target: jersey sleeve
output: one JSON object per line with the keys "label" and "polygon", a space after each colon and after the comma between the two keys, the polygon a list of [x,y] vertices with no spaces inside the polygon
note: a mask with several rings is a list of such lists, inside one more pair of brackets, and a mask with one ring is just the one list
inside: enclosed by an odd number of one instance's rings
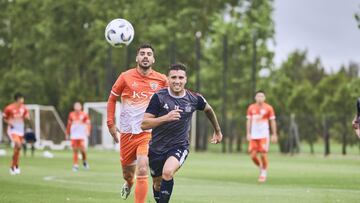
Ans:
{"label": "jersey sleeve", "polygon": [[117,97],[119,97],[124,89],[126,84],[124,77],[124,73],[122,73],[118,78],[114,84],[111,90],[111,94]]}
{"label": "jersey sleeve", "polygon": [[196,109],[201,111],[205,109],[207,103],[205,99],[202,95],[198,94],[197,95],[197,104]]}
{"label": "jersey sleeve", "polygon": [[152,97],[146,110],[145,113],[149,113],[153,115],[157,116],[159,115],[161,106],[159,98],[157,94],[154,94]]}
{"label": "jersey sleeve", "polygon": [[6,107],[3,112],[2,115],[4,119],[8,119],[10,117],[11,113],[11,109],[8,107]]}
{"label": "jersey sleeve", "polygon": [[270,106],[269,111],[269,119],[271,120],[275,120],[276,119],[275,112],[272,106]]}
{"label": "jersey sleeve", "polygon": [[25,106],[24,109],[24,113],[23,118],[25,119],[29,119],[30,117],[30,115],[28,110]]}
{"label": "jersey sleeve", "polygon": [[252,117],[251,106],[249,106],[247,110],[247,114],[246,118],[249,119],[253,118]]}

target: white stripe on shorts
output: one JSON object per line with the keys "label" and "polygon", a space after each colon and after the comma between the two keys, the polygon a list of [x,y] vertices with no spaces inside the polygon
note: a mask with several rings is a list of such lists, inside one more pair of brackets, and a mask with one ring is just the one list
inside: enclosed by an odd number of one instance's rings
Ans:
{"label": "white stripe on shorts", "polygon": [[188,154],[188,150],[185,150],[183,153],[181,158],[180,159],[180,166],[182,166],[183,162],[184,164],[185,159]]}

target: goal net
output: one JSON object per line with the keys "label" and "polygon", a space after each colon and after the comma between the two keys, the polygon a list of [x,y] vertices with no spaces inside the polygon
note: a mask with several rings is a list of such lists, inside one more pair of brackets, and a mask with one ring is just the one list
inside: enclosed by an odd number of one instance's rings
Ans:
{"label": "goal net", "polygon": [[[53,106],[46,106],[34,104],[28,104],[25,106],[29,109],[31,127],[35,134],[37,140],[35,143],[35,147],[39,149],[49,148],[55,150],[61,150],[67,148],[65,147],[70,147],[70,143],[67,141],[65,141],[65,128],[64,124],[61,119],[56,110]],[[6,128],[3,122],[1,122],[0,129],[0,142],[9,141],[9,139],[6,133]],[[0,116],[0,117],[2,121],[2,117]]]}
{"label": "goal net", "polygon": [[[107,120],[107,102],[87,102],[83,104],[84,110],[84,111],[89,114],[91,122],[92,129],[88,141],[88,145],[96,148],[105,149],[114,149],[119,150],[119,144],[114,143],[113,139],[108,130],[106,122]],[[118,101],[116,104],[116,110],[115,114],[116,126],[119,126],[120,117],[120,104]]]}

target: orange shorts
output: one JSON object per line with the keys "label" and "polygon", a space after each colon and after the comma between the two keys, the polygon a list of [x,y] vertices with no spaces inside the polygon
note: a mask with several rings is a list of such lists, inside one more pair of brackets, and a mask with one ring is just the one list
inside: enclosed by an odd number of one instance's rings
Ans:
{"label": "orange shorts", "polygon": [[11,141],[15,143],[19,143],[22,144],[23,142],[24,137],[16,134],[11,134],[10,137],[11,137]]}
{"label": "orange shorts", "polygon": [[122,166],[134,165],[138,155],[143,155],[147,156],[148,154],[149,146],[149,142],[151,138],[151,133],[149,132],[143,132],[139,134],[123,133],[120,136],[120,159]]}
{"label": "orange shorts", "polygon": [[84,139],[71,139],[71,144],[72,148],[84,148]]}
{"label": "orange shorts", "polygon": [[266,153],[268,152],[269,144],[269,138],[262,138],[260,139],[251,139],[249,143],[249,152],[253,152],[254,151],[262,153]]}

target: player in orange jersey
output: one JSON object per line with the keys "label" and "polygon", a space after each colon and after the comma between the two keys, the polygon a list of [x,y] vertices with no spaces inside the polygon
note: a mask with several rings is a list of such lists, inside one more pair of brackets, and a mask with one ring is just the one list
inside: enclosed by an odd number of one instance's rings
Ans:
{"label": "player in orange jersey", "polygon": [[73,150],[73,170],[74,172],[78,171],[79,168],[78,163],[78,151],[80,151],[82,155],[83,165],[85,169],[89,169],[89,166],[87,162],[86,149],[85,144],[85,140],[90,134],[91,127],[90,120],[88,114],[82,111],[82,106],[80,102],[76,102],[75,104],[74,102],[74,111],[70,112],[68,119],[66,133],[66,139],[71,139],[71,143]]}
{"label": "player in orange jersey", "polygon": [[[125,181],[121,191],[122,198],[126,199],[129,195],[134,182],[135,170],[136,172],[135,203],[145,203],[148,189],[148,156],[149,141],[151,137],[151,132],[147,130],[143,131],[141,128],[141,123],[146,109],[153,94],[160,89],[167,86],[167,80],[166,76],[153,70],[152,66],[155,61],[154,54],[154,50],[151,45],[145,44],[138,47],[136,59],[137,66],[120,74],[117,80],[113,86],[108,100],[107,113],[107,124],[110,132],[116,143],[119,143],[118,132],[120,132],[120,158],[122,167],[123,177]],[[117,97],[121,97],[120,129],[115,128],[114,115]]]}
{"label": "player in orange jersey", "polygon": [[[247,139],[249,142],[249,151],[251,158],[257,167],[258,166],[260,169],[260,175],[258,179],[259,182],[265,182],[267,177],[268,158],[267,154],[269,146],[269,136],[270,138],[269,123],[270,123],[271,130],[272,134],[271,139],[272,142],[277,142],[277,134],[275,117],[275,113],[272,106],[266,103],[265,102],[265,91],[257,91],[255,95],[255,103],[249,106],[247,112],[247,123],[246,127],[247,133]],[[260,159],[258,159],[258,153],[260,153]]]}
{"label": "player in orange jersey", "polygon": [[15,102],[6,106],[3,112],[3,118],[7,126],[7,133],[11,141],[14,145],[14,149],[13,154],[10,170],[10,174],[13,175],[20,174],[19,160],[20,152],[23,141],[24,132],[25,124],[24,120],[26,119],[29,120],[30,118],[28,110],[24,104],[24,98],[22,94],[16,93],[14,97]]}

